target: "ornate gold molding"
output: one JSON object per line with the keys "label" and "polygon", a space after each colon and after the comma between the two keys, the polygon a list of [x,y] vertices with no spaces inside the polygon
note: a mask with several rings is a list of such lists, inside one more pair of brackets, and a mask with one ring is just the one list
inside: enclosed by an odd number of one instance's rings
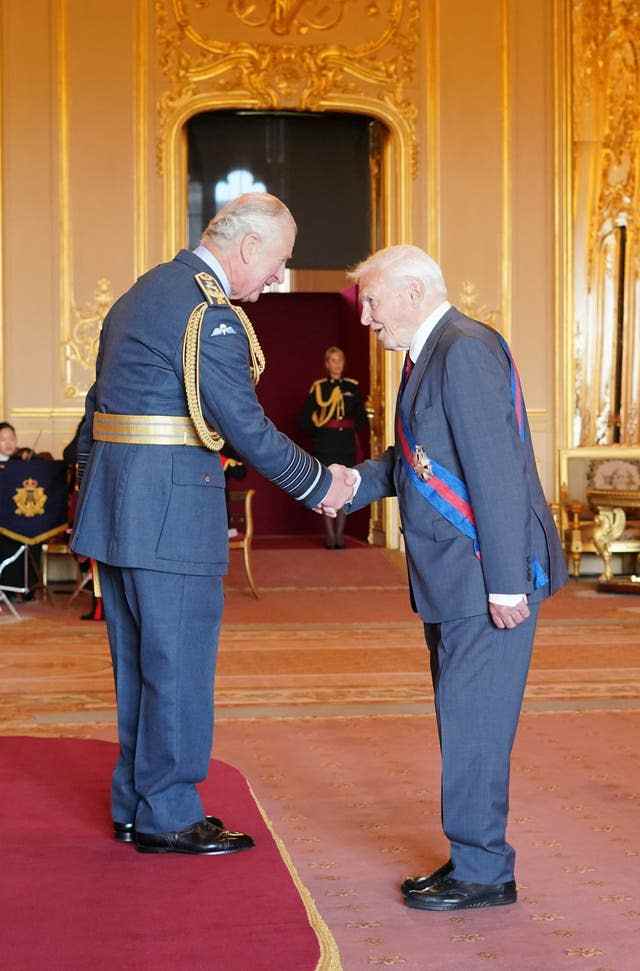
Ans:
{"label": "ornate gold molding", "polygon": [[574,140],[579,141],[599,141],[597,200],[591,216],[589,231],[590,270],[593,271],[593,258],[601,235],[623,218],[633,219],[633,208],[637,190],[638,168],[638,130],[640,126],[640,8],[635,0],[574,0],[573,8],[574,86]]}
{"label": "ornate gold molding", "polygon": [[[164,146],[172,120],[191,103],[216,92],[229,102],[255,108],[319,111],[339,108],[344,102],[381,107],[369,112],[383,118],[390,113],[397,114],[409,133],[412,176],[417,172],[416,104],[406,91],[416,73],[416,53],[420,21],[419,0],[387,0],[374,5],[382,26],[371,39],[351,47],[343,43],[309,44],[300,42],[252,43],[240,38],[232,41],[216,41],[195,25],[195,16],[186,0],[155,0],[157,45],[160,71],[168,81],[168,89],[159,96],[158,104],[157,167],[161,175],[165,161]],[[287,4],[272,0],[273,23],[304,25],[300,19],[307,4]],[[257,5],[233,4],[226,20],[242,7],[247,18]],[[219,30],[226,14],[218,13],[214,22]],[[351,0],[366,8],[373,6],[365,0]],[[317,4],[318,10],[331,4]],[[197,13],[202,17],[201,1]],[[279,6],[281,15],[274,13]]]}
{"label": "ornate gold molding", "polygon": [[93,381],[101,328],[104,318],[114,301],[114,297],[110,281],[106,278],[99,278],[93,300],[86,303],[83,308],[77,308],[73,303],[71,308],[73,320],[70,334],[62,340],[65,360],[65,376],[66,382],[64,392],[66,398],[83,397]]}
{"label": "ornate gold molding", "polygon": [[576,391],[570,414],[572,426],[567,441],[582,445],[640,442],[640,429],[637,402],[640,397],[640,206],[640,10],[636,0],[570,0],[572,128],[571,137],[575,250],[571,268],[574,290],[575,319],[572,327],[570,355],[573,360],[565,369],[567,396],[573,382]]}
{"label": "ornate gold molding", "polygon": [[488,324],[501,330],[499,322],[501,315],[501,311],[497,309],[491,309],[485,304],[480,303],[480,293],[476,285],[469,281],[463,281],[456,305],[463,313],[472,318]]}
{"label": "ornate gold molding", "polygon": [[[322,31],[329,30],[339,25],[344,15],[347,4],[353,5],[354,0],[258,0],[254,3],[249,0],[229,0],[229,7],[234,16],[245,26],[259,28],[268,27],[270,31],[279,36],[287,35],[295,31],[305,36],[310,30]],[[368,16],[376,16],[380,11],[378,3],[368,1],[365,5]],[[210,0],[200,0],[200,6],[209,6]]]}
{"label": "ornate gold molding", "polygon": [[574,410],[573,305],[573,231],[572,204],[573,200],[571,46],[571,21],[570,0],[554,0],[553,41],[554,145],[554,241],[555,395],[555,456],[554,479],[556,483],[555,498],[559,496],[557,484],[559,480],[559,449],[567,447],[572,440],[572,422]]}

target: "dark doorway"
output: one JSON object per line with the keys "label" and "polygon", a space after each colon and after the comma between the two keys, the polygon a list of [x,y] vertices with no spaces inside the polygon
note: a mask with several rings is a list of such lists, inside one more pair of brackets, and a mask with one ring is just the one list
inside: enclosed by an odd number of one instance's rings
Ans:
{"label": "dark doorway", "polygon": [[[369,332],[360,325],[354,300],[340,292],[347,283],[343,272],[371,253],[373,226],[380,227],[380,213],[376,202],[379,192],[382,125],[365,116],[334,113],[215,111],[194,116],[187,124],[189,246],[195,249],[205,225],[228,200],[246,191],[268,191],[280,197],[291,209],[299,228],[292,261],[292,292],[265,293],[257,303],[245,307],[256,328],[267,358],[267,369],[258,387],[258,395],[266,413],[280,429],[308,449],[310,444],[297,424],[312,382],[324,375],[324,351],[334,344],[346,351],[345,377],[357,378],[364,401],[369,394]],[[257,535],[321,533],[321,518],[307,511],[251,470],[244,484],[258,489],[254,508]],[[348,518],[347,533],[361,540],[368,536],[369,512],[364,510]],[[369,435],[360,433],[360,459],[369,456]],[[330,288],[307,281],[320,280],[324,272]]]}
{"label": "dark doorway", "polygon": [[300,113],[226,112],[200,113],[187,123],[189,179],[189,243],[192,248],[197,245],[203,228],[228,199],[255,188],[278,196],[289,206],[298,224],[299,233],[291,265],[293,269],[343,269],[366,257],[370,250],[371,201],[369,164],[371,129],[376,123],[363,116],[337,113]]}

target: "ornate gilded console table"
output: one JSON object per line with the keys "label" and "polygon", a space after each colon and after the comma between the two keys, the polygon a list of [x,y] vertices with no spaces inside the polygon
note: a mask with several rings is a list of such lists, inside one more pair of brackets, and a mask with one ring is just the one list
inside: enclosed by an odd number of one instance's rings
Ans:
{"label": "ornate gilded console table", "polygon": [[[600,446],[559,450],[559,501],[554,507],[571,574],[579,577],[582,556],[586,553],[596,553],[603,561],[603,570],[598,581],[599,589],[614,592],[627,592],[640,593],[640,448],[624,446]],[[635,554],[635,573],[628,576],[613,576],[612,559],[614,554]],[[571,462],[577,462],[577,474],[570,475]]]}
{"label": "ornate gilded console table", "polygon": [[640,593],[640,576],[637,581],[630,578],[614,578],[611,561],[613,553],[618,551],[618,544],[623,548],[619,551],[636,553],[636,570],[634,575],[640,574],[640,533],[636,539],[628,535],[621,544],[621,539],[627,528],[628,520],[640,520],[640,491],[625,491],[588,489],[586,495],[588,502],[595,514],[592,537],[594,545],[603,562],[603,572],[599,579],[599,584],[610,588],[614,585]]}

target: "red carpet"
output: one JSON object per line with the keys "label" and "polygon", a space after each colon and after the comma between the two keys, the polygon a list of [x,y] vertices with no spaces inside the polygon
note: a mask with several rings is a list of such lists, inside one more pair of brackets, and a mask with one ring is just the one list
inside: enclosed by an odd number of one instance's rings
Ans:
{"label": "red carpet", "polygon": [[[56,969],[206,969],[213,971],[307,971],[338,966],[323,924],[316,935],[290,873],[241,773],[226,763],[212,762],[209,780],[201,788],[205,805],[234,827],[253,834],[257,848],[236,856],[191,858],[177,855],[142,856],[130,845],[119,844],[111,838],[107,790],[117,747],[105,742],[12,737],[0,739],[0,777],[3,795],[0,813],[3,846],[0,948],[4,967],[37,971]],[[311,901],[311,920],[318,918]],[[324,938],[322,959],[319,938]]]}

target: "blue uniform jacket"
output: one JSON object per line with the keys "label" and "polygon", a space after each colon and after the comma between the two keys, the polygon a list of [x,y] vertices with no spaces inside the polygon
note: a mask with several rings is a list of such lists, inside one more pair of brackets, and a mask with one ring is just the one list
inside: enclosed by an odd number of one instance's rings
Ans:
{"label": "blue uniform jacket", "polygon": [[[78,444],[79,465],[84,469],[72,545],[75,552],[112,565],[200,575],[223,575],[228,569],[227,519],[224,495],[224,477],[218,455],[195,446],[131,445],[92,441],[93,411],[122,414],[183,416],[188,414],[183,382],[182,339],[191,310],[205,299],[194,275],[212,270],[195,255],[183,249],[171,262],[157,266],[139,279],[112,307],[103,324],[96,370],[96,382],[87,394],[85,416]],[[200,389],[204,416],[251,466],[310,508],[318,504],[331,486],[330,472],[278,430],[265,415],[257,399],[249,370],[249,345],[243,327],[230,307],[213,305],[207,309],[201,330]]]}
{"label": "blue uniform jacket", "polygon": [[[524,442],[519,439],[511,393],[509,361],[493,330],[451,308],[431,333],[413,369],[398,405],[425,454],[465,482],[474,511],[482,558],[475,555],[473,542],[441,515],[415,488],[406,472],[397,441],[381,457],[358,466],[362,479],[351,511],[386,496],[398,496],[414,608],[426,622],[436,623],[486,613],[489,593],[508,594],[526,593],[532,603],[547,597],[566,582],[567,573],[559,538],[539,480],[525,411],[526,436]],[[533,563],[536,558],[550,579],[548,584],[534,591]]]}

